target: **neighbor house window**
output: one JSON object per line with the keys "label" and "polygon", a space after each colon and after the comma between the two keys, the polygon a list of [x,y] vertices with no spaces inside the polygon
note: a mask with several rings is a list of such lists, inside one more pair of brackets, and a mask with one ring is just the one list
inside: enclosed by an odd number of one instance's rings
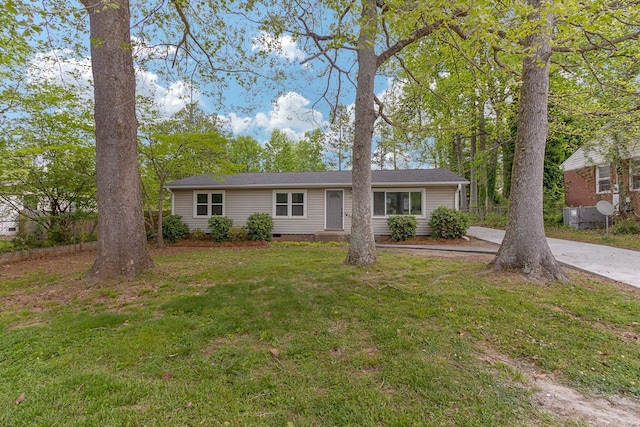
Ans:
{"label": "neighbor house window", "polygon": [[374,216],[409,215],[422,216],[422,204],[423,192],[419,191],[374,191],[373,196],[373,202]]}
{"label": "neighbor house window", "polygon": [[632,190],[640,190],[640,159],[635,159],[630,162],[630,182]]}
{"label": "neighbor house window", "polygon": [[196,191],[194,194],[194,217],[208,217],[218,215],[224,215],[224,192],[216,191],[218,192],[204,192]]}
{"label": "neighbor house window", "polygon": [[276,191],[274,194],[274,217],[304,217],[306,212],[306,192],[302,191]]}
{"label": "neighbor house window", "polygon": [[603,193],[611,191],[611,169],[609,165],[604,166],[596,166],[596,185],[597,193]]}

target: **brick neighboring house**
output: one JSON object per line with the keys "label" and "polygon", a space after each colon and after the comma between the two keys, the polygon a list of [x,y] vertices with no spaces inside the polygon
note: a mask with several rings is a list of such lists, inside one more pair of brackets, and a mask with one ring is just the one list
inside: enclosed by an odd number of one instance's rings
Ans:
{"label": "brick neighboring house", "polygon": [[564,162],[560,165],[564,172],[565,202],[567,207],[590,206],[595,206],[598,201],[604,200],[613,204],[615,209],[623,213],[640,215],[640,139],[636,139],[630,144],[618,150],[618,161],[613,161],[610,154],[615,146],[613,138],[608,138],[599,143],[581,147]]}

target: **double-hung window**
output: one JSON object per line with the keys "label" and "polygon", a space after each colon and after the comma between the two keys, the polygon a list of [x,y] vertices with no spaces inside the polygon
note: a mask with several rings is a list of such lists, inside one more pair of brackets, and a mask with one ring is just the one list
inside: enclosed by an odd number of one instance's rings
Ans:
{"label": "double-hung window", "polygon": [[609,165],[603,166],[596,166],[596,187],[597,193],[605,193],[611,191],[611,169]]}
{"label": "double-hung window", "polygon": [[640,190],[640,159],[635,159],[630,161],[630,173],[629,177],[631,190]]}
{"label": "double-hung window", "polygon": [[374,191],[373,196],[373,204],[374,216],[409,215],[422,216],[423,208],[423,191]]}
{"label": "double-hung window", "polygon": [[305,217],[306,213],[306,191],[274,191],[274,217]]}
{"label": "double-hung window", "polygon": [[194,194],[194,217],[207,217],[219,215],[224,215],[224,191],[208,192],[195,191]]}

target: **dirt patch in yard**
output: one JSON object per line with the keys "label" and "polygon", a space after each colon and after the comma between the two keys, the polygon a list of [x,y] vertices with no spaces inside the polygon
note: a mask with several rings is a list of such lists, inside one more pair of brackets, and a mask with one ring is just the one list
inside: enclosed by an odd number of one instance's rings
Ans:
{"label": "dirt patch in yard", "polygon": [[640,401],[619,396],[603,397],[596,397],[586,396],[574,389],[559,383],[550,375],[539,372],[532,366],[511,358],[485,346],[481,346],[484,359],[493,365],[499,363],[507,365],[521,373],[525,379],[525,386],[532,387],[537,390],[532,397],[531,402],[560,420],[576,422],[595,427],[640,427]]}

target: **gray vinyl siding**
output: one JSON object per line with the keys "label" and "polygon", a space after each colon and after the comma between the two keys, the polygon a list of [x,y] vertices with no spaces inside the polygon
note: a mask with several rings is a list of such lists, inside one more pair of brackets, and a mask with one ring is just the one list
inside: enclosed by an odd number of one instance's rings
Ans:
{"label": "gray vinyl siding", "polygon": [[[324,189],[314,189],[305,191],[307,200],[306,207],[306,217],[302,218],[284,218],[273,216],[273,209],[271,206],[268,212],[272,213],[274,226],[273,231],[274,234],[312,234],[316,232],[324,230]],[[283,192],[290,191],[299,192],[300,190],[294,190],[278,189],[277,192]],[[268,190],[269,197],[272,197],[273,190]]]}
{"label": "gray vinyl siding", "polygon": [[[249,215],[255,212],[266,212],[273,216],[274,227],[273,234],[313,234],[324,229],[325,189],[312,189],[306,190],[306,216],[302,218],[280,218],[275,216],[273,210],[273,189],[245,190],[233,190],[224,190],[224,215],[233,219],[234,225],[245,225]],[[182,216],[182,221],[186,223],[191,230],[198,228],[208,233],[208,217],[194,217],[193,206],[194,189],[188,190],[173,190],[173,213]],[[350,213],[350,201],[346,200],[349,191],[345,191],[345,211]],[[277,192],[300,192],[300,189],[278,189]],[[211,190],[202,190],[203,193]]]}
{"label": "gray vinyl siding", "polygon": [[[246,190],[238,189],[224,190],[224,214],[233,219],[234,225],[245,225],[249,215],[255,212],[266,212],[273,216],[274,225],[273,234],[312,234],[325,229],[325,189],[306,189],[306,218],[279,218],[274,216],[273,207],[273,189]],[[455,207],[454,200],[457,186],[448,186],[444,187],[426,187],[425,206],[425,218],[418,218],[418,224],[417,235],[423,235],[431,234],[428,224],[431,212],[440,206]],[[208,233],[208,217],[194,217],[194,189],[183,190],[173,189],[173,213],[182,216],[182,220],[189,226],[190,230],[200,229]],[[333,187],[330,189],[344,189],[344,228],[348,233],[351,228],[352,197],[350,188]],[[390,231],[387,225],[387,218],[373,217],[374,235],[389,235]],[[280,192],[292,191],[296,192],[301,190],[277,189]],[[202,190],[202,192],[209,192],[213,190]]]}
{"label": "gray vinyl siding", "polygon": [[[451,208],[455,208],[455,195],[457,190],[457,186],[447,186],[445,187],[427,187],[425,192],[426,204],[425,217],[417,217],[418,223],[416,233],[418,235],[431,235],[431,230],[428,224],[432,213],[437,207],[444,206]],[[373,217],[374,235],[390,235],[391,232],[388,226],[386,217]],[[380,189],[380,191],[384,190],[389,191],[388,189]]]}

